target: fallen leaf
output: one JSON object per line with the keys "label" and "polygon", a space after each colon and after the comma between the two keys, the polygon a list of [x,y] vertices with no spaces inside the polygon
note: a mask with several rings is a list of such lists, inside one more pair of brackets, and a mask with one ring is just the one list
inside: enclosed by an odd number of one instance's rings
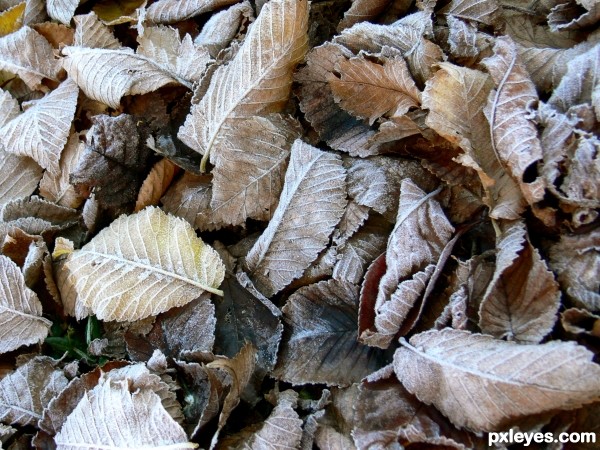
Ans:
{"label": "fallen leaf", "polygon": [[134,23],[138,22],[139,16],[139,11],[145,8],[147,0],[122,0],[117,2],[110,0],[100,0],[94,5],[93,10],[106,25],[116,25],[133,22]]}
{"label": "fallen leaf", "polygon": [[219,52],[228,47],[233,40],[249,26],[254,20],[254,10],[251,4],[246,0],[241,3],[235,4],[227,9],[212,15],[202,28],[199,35],[194,40],[194,44],[207,48],[212,57],[216,58]]}
{"label": "fallen leaf", "polygon": [[5,353],[25,345],[30,345],[44,340],[52,323],[48,320],[42,317],[42,306],[36,294],[26,286],[24,278],[18,266],[6,256],[0,254],[0,320],[1,324],[0,343],[0,353]]}
{"label": "fallen leaf", "polygon": [[389,7],[390,0],[378,0],[374,1],[370,0],[352,0],[352,6],[344,13],[344,17],[340,22],[336,30],[340,32],[344,29],[352,27],[355,24],[364,21],[370,21],[374,20]]}
{"label": "fallen leaf", "polygon": [[319,150],[296,139],[291,151],[291,156],[282,193],[278,205],[268,226],[246,257],[244,264],[245,269],[256,286],[265,296],[270,297],[281,290],[302,273],[325,247],[334,228],[342,216],[346,202],[345,171],[339,156]]}
{"label": "fallen leaf", "polygon": [[59,162],[61,153],[67,141],[75,112],[79,90],[72,80],[66,79],[60,86],[32,105],[21,114],[4,125],[0,130],[0,140],[8,152],[19,155],[32,157],[42,168],[55,172],[59,172]]}
{"label": "fallen leaf", "polygon": [[37,163],[30,158],[9,153],[0,149],[0,207],[9,202],[27,197],[35,191],[42,176],[42,170]]}
{"label": "fallen leaf", "polygon": [[596,24],[600,19],[600,8],[596,2],[589,0],[571,0],[563,3],[559,3],[554,6],[548,16],[548,23],[551,30],[555,32],[565,30],[570,30],[588,27]]}
{"label": "fallen leaf", "polygon": [[352,283],[330,280],[320,282],[300,289],[290,296],[283,308],[284,318],[284,336],[278,361],[272,376],[295,385],[310,383],[322,383],[332,386],[346,386],[357,381],[381,366],[382,356],[380,350],[361,345],[356,339],[358,299],[358,287]]}
{"label": "fallen leaf", "polygon": [[75,409],[67,418],[62,428],[55,438],[57,449],[88,448],[92,446],[128,447],[135,446],[168,446],[172,448],[196,448],[197,444],[190,443],[182,427],[173,420],[161,405],[159,396],[150,389],[144,388],[131,392],[127,380],[115,381],[108,379],[89,392],[85,394]]}
{"label": "fallen leaf", "polygon": [[[249,118],[257,115],[280,112],[288,101],[292,80],[292,72],[296,65],[305,55],[307,44],[308,1],[303,0],[274,0],[267,4],[252,27],[238,52],[229,64],[218,67],[212,78],[205,95],[199,103],[192,106],[191,113],[178,133],[178,137],[187,145],[202,154],[201,171],[205,170],[207,161],[220,153],[232,140],[236,146],[238,137],[237,124],[240,119]],[[270,133],[262,139],[270,139]]]}
{"label": "fallen leaf", "polygon": [[50,17],[55,20],[61,22],[66,25],[69,25],[72,18],[76,10],[79,5],[80,0],[47,0],[47,12]]}
{"label": "fallen leaf", "polygon": [[600,316],[592,313],[584,309],[570,308],[561,313],[561,322],[562,326],[568,333],[579,334],[585,334],[596,337],[600,337]]}
{"label": "fallen leaf", "polygon": [[535,345],[523,345],[497,340],[490,336],[469,333],[464,331],[446,329],[439,331],[430,331],[413,336],[409,343],[401,340],[402,346],[394,354],[394,369],[397,376],[406,389],[427,404],[432,404],[451,420],[454,425],[477,431],[492,431],[505,429],[525,416],[561,409],[566,410],[574,409],[600,398],[600,368],[591,361],[592,353],[573,342],[554,341]]}
{"label": "fallen leaf", "polygon": [[[224,267],[215,251],[197,238],[192,228],[183,220],[166,214],[157,208],[149,207],[139,213],[129,216],[122,216],[102,231],[91,241],[82,248],[71,253],[61,270],[65,271],[67,287],[59,286],[62,291],[71,285],[77,294],[77,301],[92,309],[100,320],[134,321],[163,312],[175,306],[182,306],[206,291],[222,295],[218,288],[224,276]],[[169,255],[169,260],[164,259],[164,255]]]}
{"label": "fallen leaf", "polygon": [[79,47],[98,48],[111,49],[115,50],[123,47],[121,43],[115,38],[110,28],[102,23],[94,12],[83,15],[78,15],[73,18],[75,25],[75,32],[73,42],[73,46]]}
{"label": "fallen leaf", "polygon": [[495,21],[495,16],[499,6],[495,0],[485,0],[481,1],[473,0],[451,0],[451,2],[442,8],[439,12],[445,14],[449,15],[470,21],[478,22],[487,25],[493,25]]}
{"label": "fallen leaf", "polygon": [[22,26],[23,22],[23,17],[26,5],[25,1],[15,4],[15,5],[4,10],[0,14],[0,37],[8,35],[18,30]]}
{"label": "fallen leaf", "polygon": [[177,22],[183,20],[233,4],[240,0],[191,0],[184,3],[177,0],[159,0],[148,7],[146,14],[146,20],[156,23],[168,23]]}
{"label": "fallen leaf", "polygon": [[153,206],[157,205],[171,183],[177,171],[177,166],[166,158],[163,158],[154,165],[147,177],[142,184],[138,194],[134,211],[137,212],[143,209],[147,206]]}

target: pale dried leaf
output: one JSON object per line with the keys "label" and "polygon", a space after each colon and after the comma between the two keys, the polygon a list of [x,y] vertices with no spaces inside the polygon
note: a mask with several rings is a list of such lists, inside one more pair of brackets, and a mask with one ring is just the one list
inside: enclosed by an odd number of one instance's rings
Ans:
{"label": "pale dried leaf", "polygon": [[161,200],[164,210],[176,216],[183,218],[195,228],[201,231],[214,231],[218,225],[214,223],[212,211],[210,207],[210,203],[212,198],[212,181],[210,175],[198,176],[186,171],[181,179],[171,186],[165,195]]}
{"label": "pale dried leaf", "polygon": [[159,397],[151,389],[145,388],[130,392],[127,380],[117,381],[107,380],[85,394],[73,412],[69,415],[60,431],[55,438],[57,449],[119,448],[146,446],[156,448],[167,447],[172,449],[181,448],[195,448],[196,444],[189,443],[185,432],[182,427],[173,420],[162,406]]}
{"label": "pale dried leaf", "polygon": [[177,166],[168,159],[163,158],[154,165],[147,177],[144,181],[139,191],[134,211],[137,212],[150,205],[154,206],[158,204],[161,198],[171,183],[175,175]]}
{"label": "pale dried leaf", "polygon": [[352,283],[330,280],[320,282],[300,289],[290,296],[283,308],[285,328],[279,358],[272,376],[295,385],[310,383],[324,383],[331,386],[346,386],[361,379],[368,374],[380,367],[382,356],[380,350],[368,347],[357,342],[356,336],[357,320],[358,287]]}
{"label": "pale dried leaf", "polygon": [[515,44],[509,37],[499,37],[494,46],[494,56],[485,59],[483,63],[491,75],[496,85],[496,90],[490,93],[486,110],[492,138],[492,145],[495,155],[507,169],[518,184],[527,202],[532,205],[544,197],[544,182],[539,178],[534,178],[537,174],[536,165],[542,158],[542,150],[535,125],[529,110],[538,99],[537,93],[524,66],[520,61]]}
{"label": "pale dried leaf", "polygon": [[227,143],[214,158],[213,182],[211,205],[214,222],[230,225],[241,225],[249,218],[265,221],[270,220],[278,203],[283,186],[291,144],[301,135],[301,128],[298,122],[289,117],[272,114],[266,117],[254,117],[246,119],[237,119],[235,125],[235,133],[227,139]]}
{"label": "pale dried leaf", "polygon": [[45,338],[51,325],[50,321],[42,317],[42,306],[34,292],[26,286],[24,278],[18,266],[6,256],[0,254],[0,353],[5,353],[25,345],[29,345],[40,342]]}
{"label": "pale dried leaf", "polygon": [[352,0],[352,6],[344,13],[344,17],[340,22],[337,28],[338,32],[351,27],[358,22],[367,21],[372,21],[389,7],[390,0]]}
{"label": "pale dried leaf", "polygon": [[239,0],[189,0],[185,1],[175,0],[160,0],[150,5],[146,12],[146,20],[156,23],[170,23],[188,19],[198,15],[218,9],[239,2]]}
{"label": "pale dried leaf", "polygon": [[492,25],[494,21],[496,11],[499,9],[496,0],[450,0],[452,1],[438,12],[470,21],[480,22],[486,25]]}
{"label": "pale dried leaf", "polygon": [[489,124],[484,114],[488,96],[493,86],[490,77],[481,72],[447,63],[442,63],[434,76],[427,81],[423,96],[423,106],[430,110],[426,120],[427,125],[451,142],[460,146],[466,152],[457,159],[464,165],[476,169],[487,196],[483,200],[490,208],[490,216],[494,218],[515,219],[523,212],[525,203],[517,185],[506,171],[501,162],[497,159],[492,146]]}
{"label": "pale dried leaf", "polygon": [[308,2],[304,0],[273,0],[266,5],[250,30],[237,54],[229,64],[217,68],[206,93],[200,102],[192,106],[191,113],[178,133],[178,137],[187,145],[203,155],[201,170],[205,169],[206,164],[211,154],[218,155],[231,139],[235,142],[237,135],[237,120],[263,114],[281,111],[287,102],[290,92],[292,80],[292,72],[298,62],[303,58],[307,48]]}
{"label": "pale dried leaf", "polygon": [[0,37],[0,69],[19,76],[31,90],[42,89],[42,80],[45,78],[56,80],[60,67],[60,62],[54,58],[52,47],[45,38],[28,26],[23,26],[19,30],[4,37]]}
{"label": "pale dried leaf", "polygon": [[315,444],[322,450],[356,450],[354,443],[350,437],[341,433],[334,428],[329,426],[319,426],[319,427],[315,435]]}
{"label": "pale dried leaf", "polygon": [[61,22],[66,25],[69,25],[72,18],[79,4],[80,0],[47,0],[46,5],[46,9],[49,16],[53,19]]}
{"label": "pale dried leaf", "polygon": [[65,282],[77,292],[78,300],[85,306],[92,309],[100,320],[134,321],[163,312],[175,306],[181,306],[191,301],[205,291],[222,295],[218,288],[224,277],[224,267],[217,253],[196,236],[192,228],[183,220],[166,214],[157,208],[149,207],[137,214],[120,217],[82,248],[71,253],[62,269],[68,274]]}
{"label": "pale dried leaf", "polygon": [[115,38],[111,30],[99,20],[97,16],[93,11],[85,15],[79,15],[74,17],[75,29],[74,41],[73,45],[78,47],[101,48],[117,50],[122,47],[121,43]]}
{"label": "pale dried leaf", "polygon": [[4,126],[7,123],[11,120],[15,118],[20,114],[20,110],[18,101],[7,91],[0,89],[0,127]]}
{"label": "pale dried leaf", "polygon": [[478,45],[478,36],[477,28],[474,23],[466,22],[453,16],[448,16],[447,19],[449,32],[448,37],[448,41],[452,55],[462,57],[472,58],[480,54],[480,49]]}
{"label": "pale dried leaf", "polygon": [[497,340],[490,336],[475,334],[457,330],[446,329],[441,331],[430,331],[413,336],[409,344],[404,341],[394,356],[394,370],[400,382],[423,402],[434,405],[458,427],[466,427],[475,431],[489,431],[505,429],[523,417],[557,409],[571,410],[597,400],[600,396],[600,367],[592,362],[592,353],[573,342],[553,341],[545,344],[523,345]]}
{"label": "pale dried leaf", "polygon": [[62,152],[60,159],[58,172],[46,171],[43,176],[40,182],[40,195],[46,199],[59,205],[71,208],[77,208],[83,203],[84,199],[75,191],[74,186],[70,184],[69,179],[70,175],[74,170],[77,165],[84,148],[84,144],[79,141],[80,137],[79,133],[73,133],[69,138]]}
{"label": "pale dried leaf", "polygon": [[56,225],[60,225],[69,226],[78,220],[79,215],[77,211],[71,208],[60,206],[36,196],[31,197],[19,200],[14,200],[7,203],[0,212],[0,220],[6,222],[15,221],[22,218],[32,218],[41,219]]}
{"label": "pale dried leaf", "polygon": [[33,158],[40,166],[53,172],[58,172],[60,156],[64,146],[67,142],[72,121],[74,117],[79,91],[76,84],[68,78],[57,88],[35,103],[18,116],[0,128],[0,140],[8,152]]}
{"label": "pale dried leaf", "polygon": [[26,8],[24,13],[23,22],[25,25],[32,24],[37,24],[43,22],[48,19],[46,12],[46,2],[43,0],[26,0]]}
{"label": "pale dried leaf", "polygon": [[361,56],[341,61],[335,66],[340,76],[330,75],[328,80],[335,99],[343,109],[358,117],[367,119],[371,126],[380,116],[400,116],[404,114],[411,108],[417,108],[420,104],[420,93],[413,80],[403,57],[385,58],[380,65]]}
{"label": "pale dried leaf", "polygon": [[321,151],[296,139],[291,151],[291,156],[280,201],[266,229],[247,255],[244,265],[246,270],[259,290],[268,297],[278,292],[301,274],[325,247],[334,228],[342,216],[346,202],[345,171],[339,156]]}
{"label": "pale dried leaf", "polygon": [[559,3],[553,8],[548,16],[548,23],[552,31],[575,30],[595,25],[600,19],[600,7],[596,1],[592,0],[572,0]]}
{"label": "pale dried leaf", "polygon": [[21,199],[27,197],[33,193],[37,187],[38,183],[42,177],[42,170],[39,165],[29,157],[16,155],[7,152],[0,149],[0,207],[13,200]]}
{"label": "pale dried leaf", "polygon": [[302,437],[302,421],[294,410],[297,405],[298,395],[296,392],[290,389],[279,394],[277,404],[267,419],[264,421],[259,430],[252,434],[242,446],[237,447],[238,449],[267,450],[298,448]]}
{"label": "pale dried leaf", "polygon": [[351,199],[348,203],[340,221],[332,236],[334,244],[339,247],[345,244],[351,236],[353,236],[356,232],[365,222],[368,219],[370,210],[367,206],[362,205]]}
{"label": "pale dried leaf", "polygon": [[537,250],[527,241],[525,226],[521,221],[507,226],[497,245],[498,250],[495,273],[483,297],[479,311],[480,320],[479,324],[482,331],[501,339],[513,340],[520,343],[538,343],[552,330],[560,303],[560,292],[557,283]]}
{"label": "pale dried leaf", "polygon": [[0,419],[3,423],[25,425],[36,425],[41,418],[44,409],[50,401],[54,397],[69,383],[62,371],[55,368],[57,362],[49,357],[37,356],[0,380]]}

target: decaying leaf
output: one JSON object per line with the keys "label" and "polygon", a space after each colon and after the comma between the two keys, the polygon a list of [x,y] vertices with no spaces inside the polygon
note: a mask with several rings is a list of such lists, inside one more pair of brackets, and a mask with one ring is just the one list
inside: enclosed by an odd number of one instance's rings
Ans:
{"label": "decaying leaf", "polygon": [[[308,2],[304,0],[274,0],[265,5],[233,60],[228,64],[217,69],[212,77],[209,87],[201,101],[192,107],[191,113],[177,135],[187,145],[203,155],[201,170],[205,170],[206,164],[211,154],[217,154],[232,141],[235,149],[239,146],[240,138],[237,131],[237,120],[258,115],[281,111],[288,99],[292,80],[292,71],[305,54],[307,45]],[[273,132],[269,129],[263,139],[268,140]]]}
{"label": "decaying leaf", "polygon": [[134,321],[165,311],[174,306],[182,306],[206,291],[222,295],[218,288],[224,277],[224,267],[217,253],[197,237],[187,222],[164,213],[158,208],[149,207],[139,213],[129,216],[122,216],[102,231],[91,241],[82,248],[71,253],[61,270],[68,274],[60,291],[74,289],[77,294],[77,300],[94,312],[100,320]]}
{"label": "decaying leaf", "polygon": [[47,0],[47,11],[49,16],[53,19],[61,22],[66,25],[69,25],[77,7],[78,7],[80,0]]}
{"label": "decaying leaf", "polygon": [[0,380],[0,421],[10,424],[35,425],[42,417],[42,412],[52,398],[58,394],[68,383],[67,379],[61,370],[56,369],[56,361],[51,358],[43,356],[37,356],[21,366],[15,371],[9,374]]}
{"label": "decaying leaf", "polygon": [[10,201],[24,198],[32,194],[37,187],[38,183],[42,177],[42,170],[39,165],[29,157],[12,154],[5,151],[0,148],[0,207]]}
{"label": "decaying leaf", "polygon": [[268,226],[249,252],[245,260],[245,269],[257,287],[268,298],[281,290],[302,273],[325,247],[331,233],[341,218],[346,201],[345,173],[340,156],[319,150],[296,139],[291,151],[291,156],[282,193],[278,205]]}
{"label": "decaying leaf", "polygon": [[34,292],[26,286],[24,278],[18,266],[6,256],[0,254],[0,353],[6,353],[24,345],[28,345],[42,341],[46,336],[51,325],[50,321],[42,317],[42,306]]}
{"label": "decaying leaf", "polygon": [[25,11],[26,3],[23,1],[12,6],[7,9],[3,10],[0,14],[0,37],[7,35],[16,31],[23,25],[23,16]]}
{"label": "decaying leaf", "polygon": [[309,383],[322,383],[335,386],[346,386],[359,380],[379,367],[381,363],[381,352],[359,343],[356,338],[358,298],[358,287],[350,283],[331,280],[321,282],[300,289],[291,295],[283,308],[285,328],[281,351],[273,376],[277,378],[295,385]]}
{"label": "decaying leaf", "polygon": [[481,1],[471,0],[453,0],[439,11],[442,13],[463,19],[482,23],[486,25],[492,25],[495,13],[498,8],[498,3],[494,0],[485,0]]}
{"label": "decaying leaf", "polygon": [[597,400],[600,396],[600,367],[591,361],[592,353],[573,342],[554,341],[535,345],[523,345],[497,340],[490,336],[474,334],[458,330],[447,329],[439,331],[430,331],[413,336],[408,343],[404,342],[394,355],[394,371],[405,388],[426,404],[432,404],[451,420],[454,425],[477,431],[491,431],[504,429],[525,416],[560,409],[569,410]]}
{"label": "decaying leaf", "polygon": [[159,201],[169,186],[175,175],[177,169],[176,165],[167,159],[164,158],[155,164],[141,186],[136,203],[134,211],[137,212],[143,209],[147,206],[153,206],[157,205]]}
{"label": "decaying leaf", "polygon": [[391,0],[352,0],[352,6],[344,14],[344,18],[340,22],[337,28],[339,32],[346,28],[349,28],[358,22],[372,20],[385,11]]}
{"label": "decaying leaf", "polygon": [[146,12],[146,20],[157,23],[170,23],[183,20],[236,3],[240,0],[192,0],[183,2],[176,0],[160,0],[150,5]]}
{"label": "decaying leaf", "polygon": [[162,406],[159,396],[150,389],[144,388],[131,392],[127,380],[115,381],[108,379],[91,391],[85,394],[73,412],[69,416],[55,439],[58,449],[89,448],[94,446],[107,447],[158,446],[169,446],[169,448],[195,448],[196,444],[190,443],[183,428],[173,420]]}
{"label": "decaying leaf", "polygon": [[4,125],[0,130],[0,141],[8,152],[33,158],[40,166],[53,172],[59,172],[59,162],[61,153],[67,141],[77,102],[77,98],[79,91],[75,83],[68,78],[57,88],[29,107],[21,114]]}
{"label": "decaying leaf", "polygon": [[75,16],[73,19],[76,25],[73,45],[77,47],[100,48],[117,50],[122,47],[121,43],[116,39],[110,29],[100,21],[94,11],[87,14]]}

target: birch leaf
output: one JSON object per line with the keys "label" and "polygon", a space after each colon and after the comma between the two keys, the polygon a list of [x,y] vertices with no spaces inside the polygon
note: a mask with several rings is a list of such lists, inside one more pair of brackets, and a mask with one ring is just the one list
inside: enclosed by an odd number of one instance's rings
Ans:
{"label": "birch leaf", "polygon": [[67,141],[75,112],[79,90],[73,81],[67,79],[57,88],[28,108],[21,114],[0,128],[0,140],[8,152],[33,158],[40,166],[53,172],[59,172],[59,162],[61,153]]}
{"label": "birch leaf", "polygon": [[545,344],[523,345],[497,340],[490,336],[449,329],[430,331],[413,336],[409,343],[404,342],[394,355],[394,371],[405,388],[426,404],[432,404],[452,421],[457,427],[466,427],[474,431],[491,431],[505,429],[523,417],[558,409],[571,410],[600,399],[600,367],[591,361],[594,354],[573,342],[553,341]]}
{"label": "birch leaf", "polygon": [[185,305],[205,291],[222,295],[218,288],[224,277],[224,266],[216,252],[197,238],[192,228],[183,220],[166,214],[157,208],[149,207],[139,213],[129,216],[121,216],[86,245],[70,254],[62,269],[67,272],[68,282],[75,289],[80,303],[89,308],[102,320],[134,321],[166,311],[172,307]]}
{"label": "birch leaf", "polygon": [[5,423],[35,426],[42,417],[43,410],[54,397],[67,386],[68,382],[62,371],[56,369],[56,361],[48,357],[42,356],[37,356],[0,380],[0,420]]}
{"label": "birch leaf", "polygon": [[6,353],[22,346],[41,342],[47,335],[51,322],[42,317],[42,306],[34,292],[25,285],[25,280],[18,266],[6,256],[0,254],[0,353]]}
{"label": "birch leaf", "polygon": [[185,432],[182,427],[173,420],[161,404],[160,397],[148,388],[137,389],[134,393],[130,392],[127,380],[115,381],[108,379],[91,391],[86,393],[72,413],[68,416],[62,428],[55,438],[57,449],[85,449],[93,447],[110,448],[122,448],[144,446],[158,448],[165,447],[172,448],[195,448],[196,444],[189,443]]}
{"label": "birch leaf", "polygon": [[531,119],[529,109],[533,103],[538,101],[537,93],[524,66],[520,61],[514,42],[508,37],[497,38],[494,48],[495,55],[482,61],[498,87],[490,95],[486,112],[490,126],[493,150],[497,157],[519,185],[524,196],[529,204],[533,204],[541,200],[544,194],[543,180],[537,177],[537,164],[542,158],[542,150],[535,125]]}
{"label": "birch leaf", "polygon": [[298,62],[303,58],[307,48],[308,2],[304,0],[274,0],[265,5],[233,60],[228,64],[217,69],[202,100],[194,106],[184,125],[179,130],[178,137],[187,145],[203,155],[201,170],[205,169],[206,163],[213,149],[217,155],[236,134],[237,120],[267,113],[279,112],[288,101],[292,80],[292,72]]}
{"label": "birch leaf", "polygon": [[24,26],[17,31],[4,37],[0,37],[0,69],[19,76],[27,85],[31,90],[42,89],[42,80],[45,78],[56,80],[60,67],[60,62],[55,59],[53,53],[53,49],[46,39],[28,26]]}
{"label": "birch leaf", "polygon": [[345,171],[339,156],[321,151],[296,139],[291,151],[291,156],[280,201],[267,228],[249,252],[245,261],[245,268],[257,287],[268,298],[281,290],[302,273],[325,247],[334,228],[342,216],[346,202]]}
{"label": "birch leaf", "polygon": [[195,16],[231,5],[241,0],[191,0],[183,2],[178,0],[160,0],[150,5],[146,12],[146,20],[156,23],[172,23],[191,18]]}
{"label": "birch leaf", "polygon": [[479,312],[481,330],[498,338],[505,338],[522,343],[538,343],[552,330],[560,303],[560,292],[557,284],[537,250],[526,239],[526,232],[523,224],[518,222],[506,228],[498,246],[498,252],[495,272],[482,299]]}
{"label": "birch leaf", "polygon": [[420,106],[420,94],[404,60],[402,57],[384,59],[381,64],[369,60],[362,56],[340,61],[336,67],[340,74],[340,78],[332,75],[328,80],[336,100],[343,109],[358,117],[368,119],[370,126],[377,119],[384,115],[404,115],[409,109]]}

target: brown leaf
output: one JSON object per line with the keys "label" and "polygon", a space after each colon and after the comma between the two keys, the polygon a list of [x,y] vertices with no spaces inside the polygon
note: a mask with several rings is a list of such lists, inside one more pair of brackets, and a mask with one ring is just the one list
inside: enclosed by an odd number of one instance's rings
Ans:
{"label": "brown leaf", "polygon": [[74,30],[67,26],[53,22],[44,22],[33,25],[33,28],[40,34],[57,50],[62,45],[72,45],[74,37]]}
{"label": "brown leaf", "polygon": [[461,147],[466,153],[456,158],[464,165],[476,170],[487,194],[483,201],[490,207],[490,216],[496,218],[517,219],[524,209],[524,200],[517,185],[494,154],[487,120],[484,114],[484,110],[489,93],[493,86],[490,78],[481,72],[447,63],[442,63],[439,70],[427,83],[423,95],[423,106],[431,110],[425,122],[442,136]]}
{"label": "brown leaf", "polygon": [[548,23],[552,31],[570,30],[588,27],[595,25],[600,19],[600,7],[594,0],[571,0],[564,3],[560,3],[553,7],[548,17]]}
{"label": "brown leaf", "polygon": [[561,313],[561,323],[566,332],[577,334],[585,334],[596,337],[600,337],[600,316],[583,309],[573,308],[569,308]]}
{"label": "brown leaf", "polygon": [[[71,226],[79,219],[79,214],[75,209],[62,206],[53,203],[36,196],[31,197],[19,200],[13,200],[6,204],[0,212],[0,220],[7,222],[15,221],[22,218],[32,218],[44,220],[50,223],[66,227]],[[32,234],[41,234],[39,233],[29,233]]]}
{"label": "brown leaf", "polygon": [[351,438],[339,432],[335,428],[328,426],[319,426],[315,435],[315,444],[322,450],[357,450]]}
{"label": "brown leaf", "polygon": [[56,361],[46,356],[37,356],[21,366],[15,371],[9,374],[0,380],[0,420],[6,423],[24,425],[36,425],[41,418],[44,409],[53,397],[57,395],[68,383],[67,379],[61,370],[56,369]]}
{"label": "brown leaf", "polygon": [[574,409],[600,398],[600,367],[591,361],[592,353],[572,342],[553,341],[545,344],[523,345],[497,340],[490,336],[475,334],[457,330],[446,329],[441,331],[431,331],[412,336],[410,343],[402,342],[402,347],[397,350],[394,357],[394,371],[406,389],[425,403],[434,405],[458,427],[465,427],[477,432],[505,429],[525,416],[560,409]]}
{"label": "brown leaf", "polygon": [[135,206],[134,211],[137,212],[143,209],[147,206],[156,206],[171,183],[178,169],[176,165],[164,157],[154,165],[140,188]]}
{"label": "brown leaf", "polygon": [[[361,326],[359,330],[361,342],[383,348],[387,348],[400,328],[409,311],[421,295],[445,246],[450,239],[454,229],[445,216],[438,202],[431,199],[439,190],[427,195],[409,179],[404,179],[401,186],[400,202],[396,223],[388,242],[385,258],[385,271],[378,280],[365,280],[361,293]],[[370,286],[377,286],[377,293],[374,298]]]}
{"label": "brown leaf", "polygon": [[496,84],[496,91],[490,92],[486,113],[490,126],[492,141],[492,147],[497,158],[519,185],[524,197],[530,205],[542,200],[544,194],[544,181],[537,177],[537,164],[542,158],[542,149],[537,134],[537,129],[531,118],[530,108],[538,99],[537,93],[524,66],[520,61],[514,41],[507,37],[501,37],[496,40],[493,57],[486,58],[483,62]]}
{"label": "brown leaf", "polygon": [[486,25],[492,25],[494,22],[495,16],[499,6],[495,0],[485,0],[481,1],[475,0],[450,0],[452,1],[438,12],[449,15],[470,21],[480,22]]}
{"label": "brown leaf", "polygon": [[479,311],[481,331],[501,339],[513,340],[520,343],[539,343],[553,328],[560,303],[560,291],[552,273],[548,270],[545,262],[527,239],[525,225],[521,222],[516,222],[505,227],[497,245],[498,250],[495,271],[482,300]]}
{"label": "brown leaf", "polygon": [[267,298],[281,290],[302,273],[325,247],[334,228],[341,218],[346,202],[345,171],[340,157],[331,153],[324,152],[304,143],[300,140],[296,140],[292,148],[290,162],[286,173],[285,182],[279,203],[267,228],[246,256],[244,267],[256,286]]}
{"label": "brown leaf", "polygon": [[184,3],[177,0],[160,0],[149,6],[145,13],[146,20],[156,23],[168,23],[177,22],[183,20],[233,4],[240,0],[191,0]]}
{"label": "brown leaf", "polygon": [[358,117],[367,119],[371,126],[380,116],[402,116],[411,108],[417,108],[420,104],[420,92],[417,88],[405,62],[402,57],[388,58],[382,59],[381,63],[371,61],[360,54],[360,56],[341,61],[335,66],[340,76],[330,75],[328,81],[335,99],[343,109]]}
{"label": "brown leaf", "polygon": [[285,325],[281,352],[272,376],[295,385],[309,383],[324,383],[328,385],[345,386],[357,381],[379,367],[381,362],[381,352],[377,349],[373,349],[358,343],[356,339],[358,288],[351,283],[328,280],[300,289],[290,296],[283,309]]}
{"label": "brown leaf", "polygon": [[340,22],[337,28],[338,32],[351,27],[359,22],[366,21],[373,21],[388,8],[391,0],[352,0],[352,6],[344,13],[344,17]]}

